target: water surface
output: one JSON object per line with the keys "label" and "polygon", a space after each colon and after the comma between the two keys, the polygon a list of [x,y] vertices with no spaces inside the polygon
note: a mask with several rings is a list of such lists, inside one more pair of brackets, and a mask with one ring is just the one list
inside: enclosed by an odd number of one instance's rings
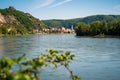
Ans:
{"label": "water surface", "polygon": [[[71,51],[71,53],[76,55],[76,57],[75,59],[70,66],[71,68],[72,70],[73,68],[74,73],[80,76],[82,80],[120,80],[120,75],[119,77],[120,71],[120,38],[89,38],[77,37],[73,34],[51,34],[47,35],[28,35],[20,36],[8,37],[4,37],[0,38],[0,58],[5,57],[3,56],[13,57],[17,57],[23,55],[21,54],[26,54],[27,56],[31,58],[35,57],[41,53],[41,52],[45,52],[46,49],[50,48],[59,49],[57,50]],[[56,70],[53,68],[48,68],[41,74],[42,78],[42,80],[70,80],[69,75],[69,73],[61,66]]]}

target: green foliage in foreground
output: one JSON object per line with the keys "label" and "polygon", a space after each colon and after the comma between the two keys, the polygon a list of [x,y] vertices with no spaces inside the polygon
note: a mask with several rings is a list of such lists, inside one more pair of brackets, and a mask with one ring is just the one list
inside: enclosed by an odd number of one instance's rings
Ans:
{"label": "green foliage in foreground", "polygon": [[[48,66],[51,66],[48,64],[53,64],[55,68],[57,68],[59,64],[63,66],[70,72],[70,77],[71,75],[72,80],[80,80],[80,77],[77,76],[73,74],[73,73],[68,66],[69,66],[69,63],[73,60],[75,56],[70,54],[70,52],[66,52],[54,50],[52,49],[48,49],[47,52],[49,53],[45,54],[41,53],[40,55],[35,58],[31,59],[24,55],[18,58],[11,58],[5,57],[0,60],[0,80],[40,80],[40,74],[43,69]],[[16,66],[20,67],[16,70],[12,70],[12,68],[15,64]]]}

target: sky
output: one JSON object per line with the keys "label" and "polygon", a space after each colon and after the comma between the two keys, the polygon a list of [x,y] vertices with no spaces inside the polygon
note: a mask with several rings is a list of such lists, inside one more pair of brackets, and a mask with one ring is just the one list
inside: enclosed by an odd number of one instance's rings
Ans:
{"label": "sky", "polygon": [[0,9],[8,8],[9,6],[13,6],[17,9],[26,13],[29,13],[35,17],[41,19],[39,20],[54,19],[67,19],[78,18],[94,15],[103,15],[101,14],[108,15],[120,15],[120,0],[0,0]]}

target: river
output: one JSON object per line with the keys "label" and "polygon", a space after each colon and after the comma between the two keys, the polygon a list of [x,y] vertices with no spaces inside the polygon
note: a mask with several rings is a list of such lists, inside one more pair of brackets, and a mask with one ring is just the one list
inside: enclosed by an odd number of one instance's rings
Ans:
{"label": "river", "polygon": [[[43,35],[37,34],[33,35],[14,36],[4,37],[0,38],[0,58],[5,57],[3,56],[13,57],[17,57],[23,55],[21,54],[26,54],[27,56],[31,58],[35,57],[41,53],[41,52],[45,52],[45,50],[49,48],[53,48],[59,50],[67,51],[71,51],[71,53],[76,55],[76,56],[75,60],[71,63],[70,67],[74,72],[76,74],[80,76],[81,78],[81,80],[120,80],[120,38],[99,38],[81,37],[77,37],[73,34],[45,34]],[[70,80],[69,75],[69,74],[64,68],[60,66],[56,71],[54,68],[49,69],[48,67],[44,72],[43,70],[43,73],[41,75],[42,80]]]}

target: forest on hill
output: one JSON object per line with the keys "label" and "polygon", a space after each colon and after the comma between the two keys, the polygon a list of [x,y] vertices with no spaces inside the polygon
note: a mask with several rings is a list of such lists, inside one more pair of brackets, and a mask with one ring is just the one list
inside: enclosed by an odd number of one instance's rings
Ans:
{"label": "forest on hill", "polygon": [[100,21],[111,22],[115,20],[120,20],[120,15],[92,15],[94,16],[90,16],[82,18],[69,19],[65,20],[56,19],[48,20],[42,20],[47,26],[54,27],[58,27],[63,26],[67,28],[71,28],[71,26],[75,26],[74,27],[76,26],[78,22],[83,22],[87,24],[88,24],[95,21]]}
{"label": "forest on hill", "polygon": [[61,27],[70,28],[74,27],[76,35],[79,36],[96,36],[100,37],[98,36],[104,37],[106,35],[111,35],[120,36],[120,15],[97,15],[93,16],[89,16],[84,18],[71,19],[67,20],[43,20],[43,21],[47,26],[54,27]]}
{"label": "forest on hill", "polygon": [[31,33],[32,31],[36,29],[41,30],[43,30],[41,29],[46,27],[46,26],[43,22],[36,18],[31,15],[32,14],[22,12],[22,11],[17,10],[13,7],[11,6],[8,8],[4,9],[0,9],[0,33],[3,34],[22,34]]}

